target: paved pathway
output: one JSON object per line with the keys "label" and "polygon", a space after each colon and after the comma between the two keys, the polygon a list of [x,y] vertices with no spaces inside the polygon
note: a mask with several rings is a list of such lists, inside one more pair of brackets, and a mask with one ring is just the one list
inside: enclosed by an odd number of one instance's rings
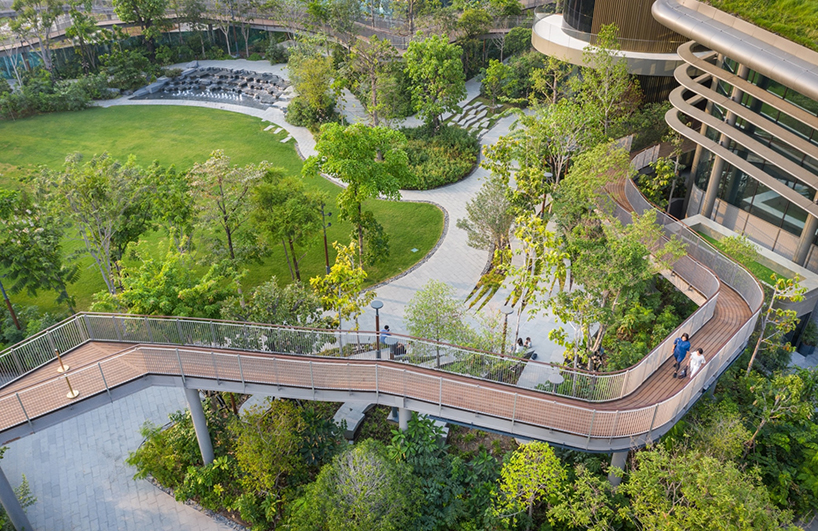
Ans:
{"label": "paved pathway", "polygon": [[180,388],[152,387],[9,444],[1,465],[12,486],[17,486],[25,474],[38,501],[26,511],[35,531],[100,531],[111,530],[226,531],[230,529],[187,505],[182,504],[144,480],[133,481],[134,469],[123,462],[130,452],[136,449],[143,440],[138,430],[147,419],[160,425],[167,423],[169,413],[186,407],[184,394]]}
{"label": "paved pathway", "polygon": [[[145,481],[132,481],[134,470],[123,461],[140,443],[139,428],[146,419],[164,425],[170,412],[186,407],[182,391],[174,388],[151,388],[12,443],[2,463],[3,468],[13,485],[18,485],[25,473],[39,502],[27,510],[30,520],[37,531],[129,529],[140,530],[221,530],[228,529],[189,507],[177,502]],[[397,333],[406,332],[402,321],[406,302],[432,278],[454,286],[458,298],[465,299],[475,285],[488,259],[487,252],[468,248],[465,232],[455,226],[456,220],[466,215],[465,205],[480,187],[488,173],[479,168],[461,182],[430,191],[405,191],[403,199],[433,202],[447,212],[448,228],[436,252],[409,273],[376,289],[379,297],[384,303],[380,319]],[[295,139],[301,155],[305,157],[315,154],[315,141],[307,129],[288,124],[280,110],[273,107],[266,110],[219,102],[172,100],[131,100],[121,98],[98,103],[102,107],[125,105],[177,105],[215,108],[258,117],[282,127]],[[531,336],[540,359],[560,361],[561,355],[547,339],[547,332],[554,327],[553,320],[538,319],[535,323],[522,323],[520,336]],[[198,65],[245,69],[284,75],[284,65],[233,60],[229,61],[201,61]],[[503,118],[482,139],[481,144],[491,144],[507,132],[514,118]],[[479,92],[479,82],[471,79],[467,84],[468,97],[460,104],[469,103]],[[360,318],[362,329],[374,328],[374,313],[371,309]],[[507,293],[501,290],[487,306],[498,310]],[[509,321],[509,330],[513,331],[516,324],[513,316]],[[346,104],[361,106],[352,97]],[[348,110],[344,112],[357,115],[360,110]],[[414,117],[407,120],[407,125],[418,121]]]}

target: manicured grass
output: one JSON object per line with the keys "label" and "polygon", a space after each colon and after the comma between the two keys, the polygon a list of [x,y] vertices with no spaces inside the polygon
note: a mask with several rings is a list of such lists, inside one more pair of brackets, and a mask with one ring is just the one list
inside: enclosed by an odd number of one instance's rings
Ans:
{"label": "manicured grass", "polygon": [[[771,282],[771,277],[774,273],[780,278],[787,278],[789,277],[776,272],[764,265],[754,261],[746,267],[759,280],[768,284]],[[717,240],[700,232],[696,231],[702,238],[722,252],[725,252],[724,246]]]}
{"label": "manicured grass", "polygon": [[[0,187],[25,188],[31,186],[29,176],[35,173],[40,165],[59,170],[67,154],[78,151],[88,158],[105,151],[121,161],[133,153],[140,165],[146,166],[155,160],[164,166],[175,164],[178,169],[187,169],[197,162],[204,162],[213,150],[222,148],[235,164],[257,163],[264,160],[286,169],[289,174],[300,175],[302,163],[290,141],[286,145],[279,142],[287,133],[276,135],[262,130],[270,124],[253,117],[224,111],[192,107],[158,106],[125,106],[106,109],[90,109],[82,112],[45,115],[12,122],[0,122]],[[442,234],[443,214],[438,208],[427,204],[372,201],[367,204],[390,236],[391,255],[387,263],[369,270],[369,285],[387,279],[414,264],[430,251]],[[291,280],[280,244],[262,263],[242,264],[249,270],[243,286],[248,289],[276,275],[283,283]],[[80,259],[81,277],[68,291],[77,298],[78,309],[88,309],[93,295],[105,288],[90,255]],[[329,242],[348,243],[352,226],[337,219],[336,197],[341,188],[323,179],[307,179],[306,186],[325,191],[330,197],[326,209],[334,213],[328,233]],[[301,261],[302,280],[324,273],[323,239],[319,235],[311,246],[297,251],[305,254]],[[19,294],[12,297],[14,303],[36,305],[45,310],[57,310],[52,292],[41,292],[36,299]],[[144,237],[146,246],[159,257],[166,248],[166,234],[154,231]],[[85,247],[77,239],[65,239],[64,254]],[[204,270],[211,262],[202,246],[195,254]],[[135,266],[133,259],[126,259],[125,266]],[[334,259],[334,252],[330,245],[330,264]]]}
{"label": "manicured grass", "polygon": [[818,3],[814,0],[704,0],[716,8],[739,17],[753,24],[814,50],[818,51]]}

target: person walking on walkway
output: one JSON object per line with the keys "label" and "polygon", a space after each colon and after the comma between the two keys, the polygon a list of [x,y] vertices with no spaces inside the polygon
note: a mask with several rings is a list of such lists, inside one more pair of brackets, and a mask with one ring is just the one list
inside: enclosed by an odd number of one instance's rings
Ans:
{"label": "person walking on walkway", "polygon": [[703,354],[703,350],[700,348],[693,352],[691,359],[689,363],[689,376],[691,379],[706,362],[705,358]]}
{"label": "person walking on walkway", "polygon": [[673,378],[676,378],[680,367],[691,347],[688,334],[684,332],[679,339],[678,337],[674,342],[673,358],[675,358]]}

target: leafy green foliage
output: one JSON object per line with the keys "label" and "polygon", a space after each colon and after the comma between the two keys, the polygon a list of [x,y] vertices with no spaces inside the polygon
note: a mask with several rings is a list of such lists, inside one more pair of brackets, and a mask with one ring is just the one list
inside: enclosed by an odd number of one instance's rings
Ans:
{"label": "leafy green foliage", "polygon": [[479,142],[475,134],[456,126],[442,125],[436,133],[426,125],[418,128],[404,128],[400,130],[407,138],[406,151],[411,172],[408,178],[402,179],[400,183],[400,189],[410,189],[427,190],[459,181],[467,175],[475,166],[479,152]]}
{"label": "leafy green foliage", "polygon": [[149,475],[153,477],[161,484],[174,489],[183,483],[185,473],[189,467],[201,463],[201,457],[191,417],[189,411],[178,411],[170,415],[170,421],[174,424],[168,429],[146,422],[139,431],[146,441],[135,451],[129,454],[126,463],[137,468],[134,478],[144,478]]}
{"label": "leafy green foliage", "polygon": [[64,264],[61,243],[64,233],[64,227],[58,217],[33,201],[27,194],[8,191],[0,191],[0,247],[4,250],[0,257],[0,267],[5,271],[6,283],[12,295],[25,290],[30,296],[36,296],[38,288],[56,292],[58,303],[66,303],[69,309],[73,312],[74,299],[67,294],[67,285],[77,279],[77,266]]}
{"label": "leafy green foliage", "polygon": [[783,369],[789,364],[789,355],[794,347],[788,343],[782,343],[782,338],[787,334],[795,329],[799,321],[796,310],[774,307],[777,301],[801,302],[807,289],[799,284],[800,278],[791,279],[779,278],[774,273],[772,277],[773,290],[765,302],[767,308],[762,310],[759,321],[759,329],[758,338],[750,358],[746,372],[748,377],[758,353],[763,353],[762,366],[770,372]]}
{"label": "leafy green foliage", "polygon": [[440,127],[440,115],[446,112],[454,112],[457,108],[457,103],[466,96],[465,77],[460,59],[463,50],[458,46],[449,44],[445,36],[435,35],[426,39],[411,41],[404,57],[406,64],[406,71],[413,84],[412,89],[412,100],[416,110],[424,120],[436,130]]}
{"label": "leafy green foliage", "polygon": [[303,327],[322,328],[328,325],[327,319],[322,316],[323,310],[318,296],[310,289],[300,283],[296,282],[281,287],[276,278],[272,276],[270,280],[256,287],[246,301],[241,297],[235,296],[224,301],[221,308],[221,315],[222,319],[250,322],[267,323]]}
{"label": "leafy green foliage", "polygon": [[741,18],[818,52],[818,5],[808,0],[771,0],[767,2],[759,2],[751,0],[707,0],[706,3],[726,12],[735,14]]}
{"label": "leafy green foliage", "polygon": [[333,327],[339,327],[344,319],[356,319],[362,313],[364,308],[373,300],[376,295],[374,291],[360,292],[367,275],[361,266],[355,261],[356,247],[355,242],[351,242],[349,246],[341,246],[336,241],[333,245],[337,253],[336,260],[328,275],[310,278],[310,285],[321,300],[322,306],[325,310],[337,312],[338,318],[332,323]]}
{"label": "leafy green foliage", "polygon": [[149,60],[139,52],[134,50],[115,50],[108,54],[100,56],[100,60],[104,67],[107,74],[111,79],[110,84],[112,87],[119,88],[123,90],[132,90],[146,85],[155,71]]}
{"label": "leafy green foliage", "polygon": [[723,529],[752,530],[771,530],[785,528],[790,529],[791,514],[777,509],[772,505],[768,491],[752,472],[744,472],[731,461],[721,461],[693,450],[686,452],[669,452],[660,447],[656,447],[649,451],[636,453],[636,466],[630,473],[628,481],[620,487],[621,491],[630,498],[631,502],[627,512],[627,517],[644,530],[710,530],[717,521]]}
{"label": "leafy green foliage", "polygon": [[289,523],[291,529],[307,531],[328,531],[342,529],[353,531],[396,531],[412,528],[421,506],[422,493],[417,480],[412,474],[410,465],[391,460],[382,444],[370,439],[348,449],[323,468],[314,483],[307,486],[303,497],[295,503]]}
{"label": "leafy green foliage", "polygon": [[380,197],[392,200],[400,199],[399,184],[408,174],[408,160],[405,150],[406,140],[402,133],[381,126],[373,127],[357,124],[346,127],[336,124],[327,124],[322,127],[316,147],[317,155],[306,159],[302,175],[315,177],[325,173],[344,182],[347,186],[338,196],[338,204],[341,218],[354,224],[357,228],[352,237],[357,239],[357,248],[360,263],[373,264],[383,261],[388,255],[388,238],[370,210],[364,212],[363,203],[368,199]]}
{"label": "leafy green foliage", "polygon": [[331,84],[335,73],[331,57],[323,55],[316,47],[309,44],[303,44],[291,49],[288,64],[289,79],[298,95],[288,105],[286,117],[288,122],[297,125],[309,127],[315,130],[319,125],[335,118],[335,97]]}
{"label": "leafy green foliage", "polygon": [[537,441],[532,441],[519,447],[504,463],[500,475],[498,492],[493,509],[494,515],[512,525],[523,520],[527,530],[532,528],[534,507],[560,492],[568,474],[548,444]]}
{"label": "leafy green foliage", "polygon": [[121,280],[121,291],[115,295],[105,291],[97,294],[97,300],[92,307],[92,311],[117,311],[122,308],[131,313],[147,315],[168,315],[209,318],[219,318],[224,301],[237,295],[241,279],[245,273],[236,271],[228,261],[212,264],[205,274],[199,279],[192,271],[190,259],[171,248],[162,261],[153,258],[146,253],[137,253],[140,265],[132,271],[128,268],[123,269]]}

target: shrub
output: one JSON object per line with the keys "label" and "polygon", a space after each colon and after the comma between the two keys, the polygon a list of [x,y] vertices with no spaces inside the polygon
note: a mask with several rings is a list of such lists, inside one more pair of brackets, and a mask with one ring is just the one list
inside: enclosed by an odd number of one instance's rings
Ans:
{"label": "shrub", "polygon": [[289,49],[278,43],[273,39],[270,39],[265,53],[265,57],[272,64],[287,63],[289,56]]}
{"label": "shrub", "polygon": [[287,105],[286,118],[287,122],[293,125],[307,127],[313,132],[317,132],[320,124],[339,120],[339,117],[335,109],[335,101],[328,96],[324,99],[322,108],[317,108],[310,106],[304,98],[297,96]]}
{"label": "shrub", "polygon": [[140,431],[145,440],[142,446],[128,456],[126,463],[137,468],[135,479],[145,478],[149,475],[153,477],[162,485],[171,488],[178,488],[184,480],[185,474],[188,468],[201,463],[201,457],[191,417],[188,411],[178,411],[170,415],[170,420],[176,424],[166,430],[149,422],[145,423]]}
{"label": "shrub", "polygon": [[124,51],[114,51],[110,54],[102,55],[100,58],[105,68],[106,73],[110,76],[110,86],[124,90],[132,90],[140,87],[146,84],[150,79],[154,72],[153,67],[147,58],[137,51],[126,50]]}
{"label": "shrub", "polygon": [[478,140],[475,134],[454,126],[442,126],[435,135],[427,125],[416,128],[405,128],[401,130],[408,139],[407,152],[412,173],[412,182],[401,182],[401,188],[425,190],[456,182],[470,173],[476,163],[479,150]]}
{"label": "shrub", "polygon": [[252,53],[248,58],[248,60],[253,61],[260,61],[262,58],[260,54],[258,53]]}
{"label": "shrub", "polygon": [[171,79],[174,79],[180,76],[183,70],[180,68],[166,68],[162,70],[162,75],[163,75]]}

